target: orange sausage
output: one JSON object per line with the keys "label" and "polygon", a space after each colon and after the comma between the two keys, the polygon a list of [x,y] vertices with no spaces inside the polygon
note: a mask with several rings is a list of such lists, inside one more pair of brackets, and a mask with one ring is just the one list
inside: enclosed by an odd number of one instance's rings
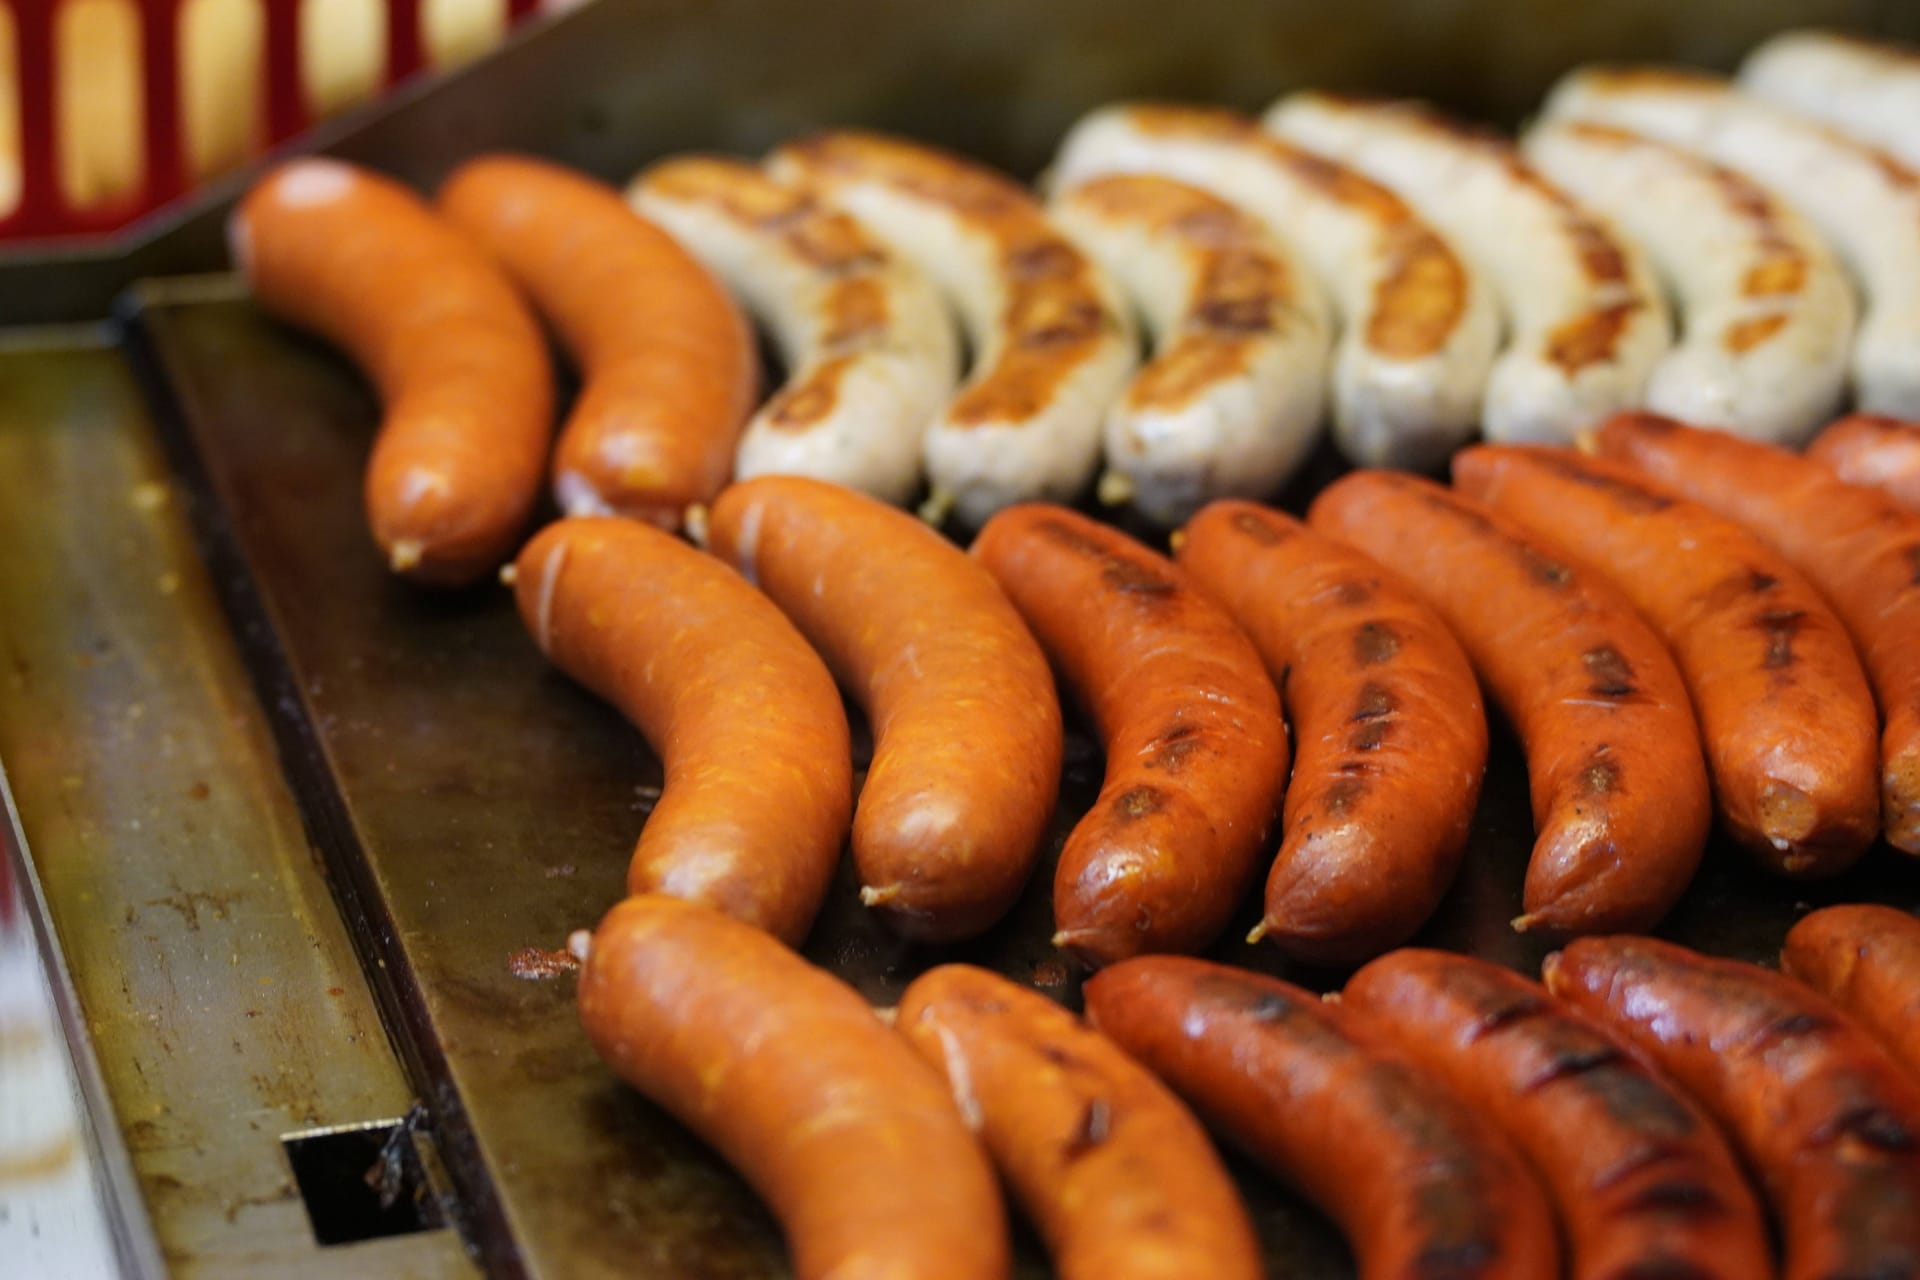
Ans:
{"label": "orange sausage", "polygon": [[1871,1031],[1916,1078],[1920,1078],[1920,921],[1903,910],[1870,904],[1833,906],[1807,915],[1788,932],[1781,957],[1782,970],[1824,994]]}
{"label": "orange sausage", "polygon": [[1479,793],[1487,752],[1487,731],[1478,684],[1455,638],[1405,583],[1380,564],[1280,513],[1242,501],[1220,501],[1201,510],[1176,539],[1178,564],[1221,603],[1253,640],[1284,699],[1297,750],[1285,804],[1284,840],[1267,883],[1265,916],[1254,935],[1271,938],[1288,955],[1314,964],[1351,965],[1405,941],[1433,911],[1457,869]]}
{"label": "orange sausage", "polygon": [[805,936],[829,885],[848,826],[852,800],[851,753],[845,711],[830,673],[778,609],[725,565],[648,526],[614,517],[577,517],[556,522],[526,544],[514,569],[515,594],[521,618],[544,654],[567,674],[612,704],[639,728],[662,759],[664,783],[659,801],[646,821],[628,871],[630,893],[659,892],[711,906],[796,944]]}
{"label": "orange sausage", "polygon": [[1589,1021],[1569,1013],[1536,984],[1487,961],[1430,950],[1404,949],[1378,958],[1351,976],[1339,1007],[1421,1073],[1450,1089],[1516,1146],[1554,1199],[1569,1251],[1568,1275],[1575,1280],[1611,1280],[1639,1276],[1681,1276],[1703,1280],[1759,1280],[1774,1274],[1764,1215],[1728,1146],[1709,1117]]}
{"label": "orange sausage", "polygon": [[1787,560],[1758,538],[1705,508],[1661,495],[1623,465],[1545,448],[1479,447],[1454,456],[1455,486],[1565,550],[1619,589],[1666,640],[1679,664],[1702,728],[1718,810],[1729,832],[1773,871],[1796,876],[1830,876],[1853,864],[1878,835],[1877,722],[1873,698],[1845,628],[1819,593]]}
{"label": "orange sausage", "polygon": [[1545,982],[1553,994],[1614,1030],[1692,1095],[1725,1127],[1766,1190],[1783,1232],[1785,1280],[1920,1276],[1920,1090],[1876,1043],[1822,997],[1787,977],[1741,962],[1710,957],[1645,937],[1579,939],[1544,963]]}
{"label": "orange sausage", "polygon": [[1429,481],[1401,473],[1355,472],[1326,489],[1309,511],[1309,523],[1396,568],[1451,627],[1525,745],[1537,836],[1516,928],[1576,933],[1649,927],[1666,913],[1688,884],[1700,860],[1712,816],[1699,736],[1684,686],[1664,645],[1617,592],[1591,573],[1581,572],[1508,520]]}
{"label": "orange sausage", "polygon": [[989,573],[920,520],[847,488],[800,477],[763,477],[733,485],[716,502],[709,516],[709,548],[752,580],[786,612],[866,709],[876,743],[854,818],[851,846],[865,901],[904,937],[943,942],[978,934],[1005,913],[1028,879],[1049,829],[1058,795],[1062,750],[1061,712],[1045,656]]}
{"label": "orange sausage", "polygon": [[612,188],[562,167],[517,156],[495,155],[472,160],[454,172],[438,194],[439,209],[494,254],[552,324],[581,370],[581,393],[561,433],[554,460],[554,488],[561,507],[570,514],[622,514],[676,529],[688,504],[713,498],[730,476],[736,443],[755,404],[758,365],[751,329],[725,289],[669,235],[633,212]]}
{"label": "orange sausage", "polygon": [[1055,505],[1029,504],[1008,508],[986,522],[971,550],[1000,583],[1093,718],[1106,750],[1106,770],[1100,795],[1069,836],[1056,869],[1054,943],[1095,967],[1143,952],[1199,950],[1218,936],[1250,881],[1277,811],[1287,769],[1287,745],[1277,695],[1247,637],[1174,564],[1108,527]]}
{"label": "orange sausage", "polygon": [[1266,976],[1179,957],[1144,957],[1121,963],[1089,979],[1084,989],[1088,1020],[1187,1100],[1211,1127],[1298,1188],[1342,1228],[1356,1254],[1360,1280],[1549,1280],[1559,1274],[1553,1223],[1545,1195],[1509,1145],[1426,1077],[1355,1040],[1351,1020],[1310,993]]}
{"label": "orange sausage", "polygon": [[616,905],[595,930],[579,981],[580,1016],[594,1048],[624,1080],[681,1120],[743,1174],[783,1224],[796,1280],[995,1280],[1010,1274],[1009,1246],[1001,1198],[984,1151],[968,1132],[939,1077],[879,1020],[857,992],[753,929],[698,906],[650,894]]}
{"label": "orange sausage", "polygon": [[1109,1041],[1050,1000],[983,969],[951,964],[931,970],[909,985],[899,1004],[895,1026],[924,1058],[942,1071],[962,1114],[982,1137],[1000,1171],[1042,1235],[1062,1280],[1256,1280],[1265,1275],[1258,1244],[1240,1195],[1198,1121],[1161,1083]]}
{"label": "orange sausage", "polygon": [[310,158],[282,164],[263,177],[240,203],[228,228],[234,257],[261,306],[347,350],[375,385],[386,409],[365,476],[364,499],[373,536],[392,569],[422,583],[459,586],[488,574],[509,558],[537,500],[552,426],[553,378],[539,326],[505,276],[467,239],[436,217],[409,191],[390,180],[335,160]]}
{"label": "orange sausage", "polygon": [[1858,413],[1839,419],[1820,432],[1807,449],[1807,456],[1825,465],[1846,482],[1879,489],[1910,509],[1920,510],[1920,423],[1871,414]]}
{"label": "orange sausage", "polygon": [[1599,454],[1628,462],[1664,488],[1702,504],[1749,528],[1787,557],[1822,591],[1851,633],[1876,696],[1881,714],[1881,805],[1886,840],[1903,851],[1920,854],[1920,642],[1920,518],[1877,491],[1843,482],[1820,464],[1778,448],[1644,414],[1622,414],[1602,425],[1593,440]]}

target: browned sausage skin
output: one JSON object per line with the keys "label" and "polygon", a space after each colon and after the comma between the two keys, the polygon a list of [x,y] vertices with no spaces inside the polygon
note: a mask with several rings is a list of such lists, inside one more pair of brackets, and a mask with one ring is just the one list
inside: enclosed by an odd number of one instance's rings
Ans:
{"label": "browned sausage skin", "polygon": [[1698,865],[1711,822],[1711,803],[1698,731],[1683,682],[1663,642],[1615,590],[1503,516],[1429,481],[1400,473],[1354,472],[1325,489],[1309,510],[1309,524],[1396,568],[1449,625],[1525,745],[1537,836],[1517,927],[1564,934],[1651,927],[1680,897]]}
{"label": "browned sausage skin", "polygon": [[658,892],[705,903],[796,944],[805,936],[827,889],[845,837],[851,809],[852,765],[845,711],[830,673],[776,607],[723,563],[650,526],[617,517],[575,517],[552,524],[528,543],[515,565],[515,592],[521,618],[543,653],[560,669],[612,704],[637,725],[663,761],[663,793],[642,830],[628,873],[630,892]]}
{"label": "browned sausage skin", "polygon": [[1048,999],[987,971],[961,964],[932,969],[909,985],[898,1006],[895,1026],[921,1054],[943,1072],[962,1113],[980,1134],[999,1168],[1047,1243],[1057,1274],[1065,1280],[1258,1280],[1264,1275],[1257,1243],[1239,1193],[1198,1122],[1167,1088],[1103,1036]]}
{"label": "browned sausage skin", "polygon": [[1157,955],[1124,961],[1091,978],[1084,989],[1089,1021],[1181,1094],[1211,1127],[1300,1189],[1341,1226],[1357,1255],[1361,1280],[1540,1280],[1558,1275],[1558,1249],[1545,1195],[1508,1144],[1421,1075],[1356,1041],[1348,1019],[1310,993],[1278,980],[1197,960]]}
{"label": "browned sausage skin", "polygon": [[1577,1280],[1664,1276],[1717,1280],[1760,1280],[1773,1274],[1765,1218],[1728,1145],[1706,1114],[1592,1023],[1560,1006],[1538,985],[1487,961],[1410,947],[1381,956],[1356,972],[1342,991],[1340,1010],[1422,1073],[1444,1084],[1507,1137],[1529,1162],[1555,1202],[1569,1251],[1569,1275]]}
{"label": "browned sausage skin", "polygon": [[658,895],[630,898],[610,911],[593,934],[578,984],[581,1019],[596,1050],[623,1079],[677,1117],[740,1171],[782,1221],[797,1280],[911,1277],[915,1280],[997,1280],[1010,1272],[1009,1249],[1000,1195],[984,1152],[968,1132],[939,1077],[878,1019],[858,993],[760,932],[707,909]]}
{"label": "browned sausage skin", "polygon": [[1711,957],[1647,937],[1580,938],[1546,961],[1545,983],[1556,996],[1614,1029],[1690,1093],[1723,1125],[1758,1176],[1783,1230],[1785,1280],[1920,1276],[1920,1088],[1862,1031],[1823,997],[1789,978],[1742,962]]}
{"label": "browned sausage skin", "polygon": [[1290,956],[1321,965],[1352,964],[1405,941],[1432,912],[1456,871],[1477,801],[1487,753],[1487,729],[1478,686],[1465,656],[1445,624],[1394,573],[1357,550],[1313,532],[1292,518],[1249,502],[1221,500],[1204,508],[1176,538],[1176,560],[1248,632],[1282,694],[1294,734],[1295,758],[1285,803],[1284,839],[1266,884],[1266,911],[1254,936],[1268,938]]}
{"label": "browned sausage skin", "polygon": [[841,486],[799,477],[767,476],[733,485],[718,498],[708,518],[709,548],[757,584],[786,612],[865,708],[875,736],[874,754],[855,812],[851,845],[865,900],[902,936],[943,943],[978,933],[1004,914],[1027,881],[1046,837],[1057,799],[1062,749],[1061,715],[1046,658],[1011,604],[983,567],[915,517]]}
{"label": "browned sausage skin", "polygon": [[1094,720],[1107,751],[1103,790],[1067,839],[1055,880],[1056,943],[1094,966],[1144,952],[1197,950],[1218,936],[1250,880],[1278,808],[1288,757],[1278,697],[1248,639],[1173,563],[1106,526],[1049,503],[1010,507],[987,521],[972,551],[1000,583]]}

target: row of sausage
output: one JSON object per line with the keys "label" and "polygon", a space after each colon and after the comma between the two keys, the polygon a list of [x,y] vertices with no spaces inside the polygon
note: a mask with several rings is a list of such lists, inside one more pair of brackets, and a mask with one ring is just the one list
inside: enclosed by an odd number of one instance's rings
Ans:
{"label": "row of sausage", "polygon": [[1786,938],[1785,975],[1641,937],[1583,938],[1546,959],[1543,986],[1483,960],[1407,948],[1369,962],[1328,1001],[1274,978],[1182,957],[1136,957],[1086,983],[1084,1023],[1045,997],[978,968],[943,965],[910,984],[886,1028],[859,994],[761,934],[707,909],[656,896],[629,899],[573,944],[584,957],[579,1000],[588,1035],[625,1079],[680,1118],[742,1172],[782,1223],[798,1280],[868,1276],[989,1280],[1009,1274],[1009,1246],[995,1170],[1068,1280],[1255,1280],[1266,1273],[1247,1211],[1200,1122],[1309,1199],[1347,1235],[1362,1279],[1534,1280],[1903,1278],[1920,1274],[1920,922],[1885,907],[1834,907],[1805,918]]}
{"label": "row of sausage", "polygon": [[[1558,935],[1645,930],[1663,918],[1692,880],[1714,819],[1771,874],[1812,879],[1845,871],[1881,836],[1910,853],[1920,842],[1920,516],[1798,454],[1645,414],[1626,414],[1592,436],[1599,458],[1546,446],[1477,446],[1456,456],[1452,489],[1404,472],[1357,470],[1322,491],[1303,522],[1244,500],[1211,503],[1177,533],[1173,560],[1072,509],[1036,502],[1002,510],[964,552],[912,516],[849,489],[795,476],[734,483],[695,523],[710,555],[637,520],[565,517],[527,543],[512,573],[521,614],[542,652],[637,723],[663,760],[665,786],[632,859],[628,887],[705,901],[797,944],[819,908],[848,835],[863,900],[903,937],[943,943],[981,933],[1011,906],[1041,858],[1061,776],[1062,715],[1050,668],[1096,729],[1107,761],[1100,793],[1067,837],[1054,876],[1055,944],[1095,968],[1140,953],[1201,951],[1225,929],[1281,830],[1257,933],[1300,960],[1349,965],[1407,940],[1440,902],[1464,851],[1488,751],[1483,686],[1525,747],[1537,835],[1516,927]],[[863,708],[876,744],[856,808],[841,687]]]}
{"label": "row of sausage", "polygon": [[[1569,75],[1518,147],[1409,104],[1292,93],[1259,122],[1218,110],[1141,104],[1098,109],[1070,130],[1046,179],[1050,206],[994,170],[921,145],[855,130],[824,133],[779,148],[763,162],[684,156],[651,166],[620,196],[555,166],[495,156],[457,171],[430,210],[401,187],[332,161],[298,161],[260,183],[233,220],[234,253],[263,303],[355,351],[390,404],[367,490],[374,533],[394,567],[426,581],[470,581],[510,555],[542,484],[553,425],[551,374],[529,298],[581,366],[584,385],[551,457],[552,488],[568,514],[631,514],[670,528],[735,474],[799,473],[846,484],[900,505],[930,484],[927,511],[971,526],[1021,500],[1072,500],[1099,479],[1100,495],[1170,527],[1215,497],[1270,495],[1303,458],[1326,416],[1351,461],[1432,469],[1478,430],[1495,442],[1561,441],[1615,411],[1641,406],[1753,436],[1799,444],[1852,394],[1863,409],[1920,417],[1920,179],[1887,154],[1705,75],[1602,68]],[[1920,60],[1806,35],[1774,43],[1753,60],[1750,87],[1785,99],[1828,58],[1880,68],[1813,102],[1865,108],[1908,100],[1920,82]],[[761,406],[748,311],[780,346],[789,377]],[[1915,127],[1889,107],[1878,139],[1914,145]],[[964,381],[953,312],[974,354]],[[1155,350],[1136,370],[1142,321]]]}

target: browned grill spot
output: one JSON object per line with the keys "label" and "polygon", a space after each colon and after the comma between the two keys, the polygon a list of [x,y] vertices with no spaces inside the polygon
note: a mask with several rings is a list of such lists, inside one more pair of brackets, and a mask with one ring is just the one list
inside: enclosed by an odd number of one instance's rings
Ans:
{"label": "browned grill spot", "polygon": [[1765,635],[1766,649],[1763,664],[1767,670],[1780,670],[1794,663],[1793,642],[1806,617],[1803,610],[1767,609],[1754,616],[1753,625]]}
{"label": "browned grill spot", "polygon": [[1788,325],[1788,317],[1782,312],[1767,316],[1750,318],[1730,325],[1722,334],[1722,341],[1728,350],[1736,354],[1745,353],[1781,332]]}
{"label": "browned grill spot", "polygon": [[[1370,619],[1355,628],[1352,639],[1352,651],[1355,662],[1362,666],[1380,665],[1390,660],[1400,651],[1401,640],[1396,630],[1388,623]],[[1380,689],[1377,685],[1368,684],[1368,689]]]}
{"label": "browned grill spot", "polygon": [[1276,546],[1291,538],[1294,532],[1292,528],[1253,512],[1242,511],[1234,514],[1230,522],[1230,527],[1237,532],[1264,546]]}
{"label": "browned grill spot", "polygon": [[1588,692],[1596,697],[1619,698],[1630,696],[1638,691],[1634,681],[1634,671],[1628,660],[1611,645],[1601,645],[1582,653],[1582,662],[1591,680]]}
{"label": "browned grill spot", "polygon": [[1632,318],[1644,305],[1639,301],[1628,301],[1589,310],[1564,322],[1549,334],[1546,351],[1547,359],[1572,375],[1591,365],[1613,359],[1618,342]]}
{"label": "browned grill spot", "polygon": [[1125,822],[1153,815],[1163,810],[1165,806],[1165,797],[1157,788],[1145,786],[1138,786],[1125,791],[1115,799],[1113,807],[1115,814]]}

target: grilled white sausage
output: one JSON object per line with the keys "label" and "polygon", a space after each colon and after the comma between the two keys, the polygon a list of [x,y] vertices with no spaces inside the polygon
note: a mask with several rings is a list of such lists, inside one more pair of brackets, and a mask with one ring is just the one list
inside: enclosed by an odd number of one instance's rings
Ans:
{"label": "grilled white sausage", "polygon": [[1857,405],[1869,411],[1907,417],[1920,416],[1920,178],[1885,153],[1740,93],[1721,77],[1659,68],[1592,68],[1572,73],[1557,85],[1544,108],[1550,118],[1592,120],[1655,136],[1701,153],[1768,186],[1795,202],[1841,255],[1865,300],[1851,361]]}
{"label": "grilled white sausage", "polygon": [[1414,103],[1358,100],[1301,92],[1272,106],[1264,126],[1287,140],[1336,157],[1394,190],[1421,210],[1486,274],[1502,301],[1508,325],[1506,345],[1486,386],[1482,428],[1495,441],[1568,442],[1581,430],[1620,410],[1639,405],[1651,370],[1670,344],[1671,329],[1663,299],[1638,249],[1524,164],[1504,138],[1469,129]]}
{"label": "grilled white sausage", "polygon": [[1257,218],[1196,187],[1150,175],[1111,175],[1055,193],[1052,216],[1127,290],[1155,340],[1155,354],[1108,412],[1103,435],[1108,471],[1101,484],[1103,497],[1130,503],[1149,519],[1166,526],[1178,525],[1205,503],[1224,496],[1265,497],[1281,486],[1311,447],[1321,419],[1332,326],[1321,294]]}
{"label": "grilled white sausage", "polygon": [[773,180],[755,164],[725,158],[696,156],[666,160],[642,172],[626,190],[632,207],[668,230],[724,282],[770,331],[790,372],[784,387],[749,422],[739,446],[734,473],[742,479],[763,474],[798,474],[847,485],[897,505],[909,501],[919,485],[922,438],[957,382],[957,337],[937,292],[916,268],[888,250],[845,212],[825,208],[804,193]]}
{"label": "grilled white sausage", "polygon": [[1766,187],[1696,154],[1639,134],[1591,123],[1561,122],[1538,125],[1523,138],[1523,152],[1539,171],[1618,224],[1645,247],[1679,303],[1684,339],[1657,367],[1647,389],[1646,405],[1659,413],[1773,442],[1798,445],[1836,412],[1845,395],[1848,356],[1855,320],[1855,302],[1842,267],[1812,225]]}
{"label": "grilled white sausage", "polygon": [[1449,243],[1391,192],[1345,166],[1262,133],[1256,122],[1227,111],[1137,104],[1106,107],[1082,119],[1067,136],[1055,161],[1052,181],[1063,188],[1105,173],[1153,173],[1187,182],[1241,205],[1298,250],[1328,288],[1345,330],[1336,350],[1332,383],[1335,438],[1356,464],[1437,467],[1478,425],[1481,390],[1497,344],[1498,321],[1491,295]]}
{"label": "grilled white sausage", "polygon": [[961,315],[976,354],[973,374],[925,436],[924,459],[933,490],[928,515],[938,518],[949,507],[966,525],[977,526],[1002,507],[1029,500],[1072,500],[1092,479],[1099,461],[1101,419],[1134,367],[1136,342],[1130,315],[1104,272],[1057,230],[1028,192],[998,173],[932,148],[872,133],[836,130],[786,145],[768,157],[769,172],[850,210],[894,250],[919,265],[942,287]]}
{"label": "grilled white sausage", "polygon": [[1869,144],[1886,150],[1909,167],[1920,168],[1920,51],[1818,31],[1797,31],[1776,36],[1751,52],[1738,72],[1741,87],[1758,97],[1835,126]]}

